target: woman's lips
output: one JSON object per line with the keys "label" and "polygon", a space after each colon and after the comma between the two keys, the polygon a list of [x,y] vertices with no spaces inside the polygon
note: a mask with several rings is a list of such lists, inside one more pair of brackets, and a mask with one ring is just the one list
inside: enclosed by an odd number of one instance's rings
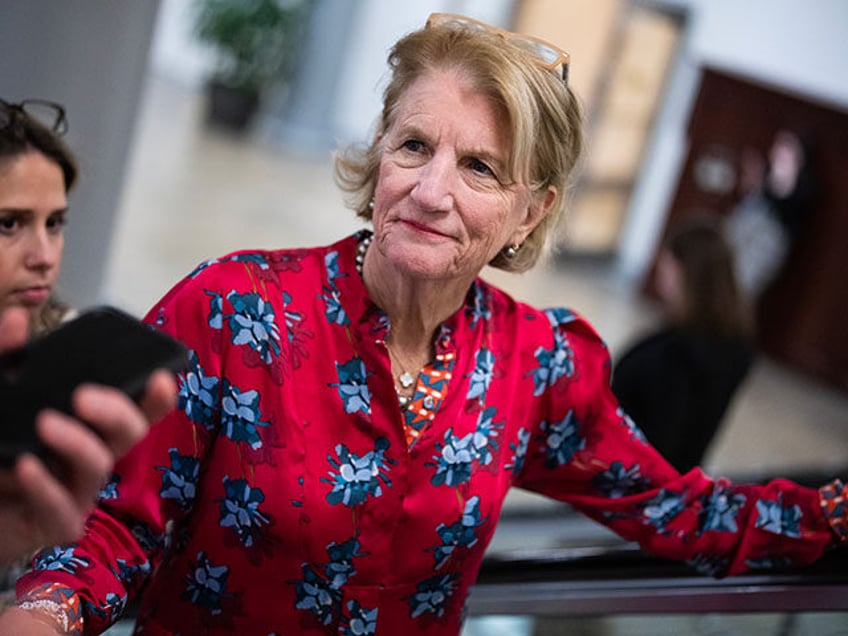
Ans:
{"label": "woman's lips", "polygon": [[404,223],[413,229],[419,232],[445,238],[449,238],[449,236],[430,227],[426,225],[418,223],[414,221],[410,220],[404,220]]}
{"label": "woman's lips", "polygon": [[47,286],[32,286],[34,287],[21,288],[15,291],[14,295],[19,298],[22,304],[29,306],[33,306],[43,304],[48,298],[51,292],[51,288]]}

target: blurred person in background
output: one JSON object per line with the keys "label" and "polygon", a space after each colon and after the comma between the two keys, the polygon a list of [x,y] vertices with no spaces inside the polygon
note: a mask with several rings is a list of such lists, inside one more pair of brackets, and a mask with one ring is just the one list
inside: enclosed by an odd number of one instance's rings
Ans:
{"label": "blurred person in background", "polygon": [[747,304],[738,287],[734,273],[733,255],[719,223],[704,218],[685,222],[673,229],[660,251],[656,271],[656,286],[664,314],[664,323],[659,329],[636,342],[620,357],[614,367],[612,388],[622,407],[644,433],[651,444],[682,474],[700,464],[735,393],[747,375],[755,355],[751,334],[751,323]]}
{"label": "blurred person in background", "polygon": [[698,468],[682,475],[651,447],[619,406],[611,390],[609,351],[588,322],[568,308],[541,310],[515,300],[478,277],[487,264],[516,273],[528,270],[541,258],[564,211],[564,196],[583,141],[579,104],[567,84],[568,54],[552,45],[459,16],[432,14],[425,27],[399,39],[389,54],[390,76],[373,140],[337,155],[336,176],[355,212],[374,226],[321,248],[238,251],[203,263],[157,302],[145,319],[189,345],[192,368],[180,378],[180,406],[120,461],[109,495],[89,518],[85,537],[76,544],[45,549],[34,559],[34,571],[18,581],[19,605],[0,616],[2,633],[99,633],[121,617],[127,603],[140,599],[136,631],[145,634],[459,634],[465,605],[510,486],[555,497],[661,556],[690,560],[704,573],[730,574],[780,563],[798,566],[814,561],[847,536],[843,510],[826,504],[845,490],[838,480],[818,490],[783,481],[747,486],[709,479]]}
{"label": "blurred person in background", "polygon": [[[38,335],[56,326],[72,312],[55,298],[55,291],[64,245],[64,227],[68,212],[67,196],[77,179],[76,159],[61,138],[67,127],[64,110],[59,104],[32,99],[14,104],[0,99],[0,354],[23,346],[30,335]],[[92,385],[78,388],[73,400],[78,420],[54,411],[41,412],[34,423],[43,442],[63,462],[64,477],[60,480],[40,460],[28,454],[21,456],[14,466],[0,470],[0,564],[13,573],[15,561],[30,555],[38,548],[60,541],[74,540],[82,533],[84,522],[113,467],[114,460],[145,434],[149,423],[163,416],[175,403],[176,386],[171,375],[163,372],[151,378],[142,410],[116,389]],[[4,424],[0,405],[0,427]]]}
{"label": "blurred person in background", "polygon": [[762,294],[779,274],[792,247],[800,234],[816,193],[812,144],[798,133],[784,128],[775,133],[764,160],[758,151],[748,147],[743,151],[740,172],[740,186],[743,197],[727,219],[728,238],[735,255],[736,270],[741,289],[754,308]]}

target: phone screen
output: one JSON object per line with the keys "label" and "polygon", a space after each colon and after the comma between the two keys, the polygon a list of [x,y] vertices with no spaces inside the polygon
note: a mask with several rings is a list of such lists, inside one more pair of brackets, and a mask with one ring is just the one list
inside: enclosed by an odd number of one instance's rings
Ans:
{"label": "phone screen", "polygon": [[34,421],[36,413],[47,406],[71,414],[71,396],[73,391],[79,384],[88,382],[112,386],[120,389],[133,399],[139,398],[151,373],[158,368],[166,368],[176,372],[184,370],[187,364],[187,350],[181,343],[115,308],[101,307],[86,312],[45,335],[32,340],[27,346],[0,356],[0,465],[10,465],[21,452],[28,451],[43,455],[43,449],[34,431]]}

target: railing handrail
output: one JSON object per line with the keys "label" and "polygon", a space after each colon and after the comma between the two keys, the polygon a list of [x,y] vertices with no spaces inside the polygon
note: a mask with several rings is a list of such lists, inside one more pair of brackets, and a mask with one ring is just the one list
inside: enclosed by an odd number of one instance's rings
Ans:
{"label": "railing handrail", "polygon": [[635,545],[626,545],[619,548],[584,548],[515,553],[487,557],[469,600],[469,615],[517,614],[522,615],[572,616],[627,614],[748,612],[848,611],[848,551],[832,551],[815,564],[802,569],[743,575],[718,579],[698,574],[687,564],[665,560],[645,554]]}

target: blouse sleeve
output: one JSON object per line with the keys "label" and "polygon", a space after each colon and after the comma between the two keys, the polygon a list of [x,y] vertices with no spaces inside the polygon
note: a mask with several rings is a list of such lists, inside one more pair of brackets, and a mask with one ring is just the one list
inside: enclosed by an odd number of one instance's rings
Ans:
{"label": "blouse sleeve", "polygon": [[609,386],[610,360],[606,347],[586,321],[577,319],[555,326],[555,338],[564,342],[573,363],[566,374],[542,396],[540,413],[521,473],[515,479],[518,486],[561,500],[658,556],[689,561],[701,572],[717,576],[757,569],[804,565],[814,561],[838,539],[822,505],[820,492],[780,478],[763,485],[737,485],[725,479],[712,479],[696,468],[682,475],[675,471],[646,440],[638,428],[620,408]]}
{"label": "blouse sleeve", "polygon": [[196,485],[207,448],[213,440],[219,415],[217,410],[221,361],[219,331],[215,329],[216,314],[216,294],[203,287],[203,276],[185,280],[169,292],[146,316],[145,321],[183,341],[190,349],[190,366],[178,379],[179,393],[177,409],[153,426],[147,436],[117,463],[113,477],[101,493],[98,505],[87,521],[85,536],[77,543],[44,549],[34,559],[32,572],[18,580],[17,598],[33,603],[55,603],[70,615],[72,631],[84,624],[86,633],[99,633],[119,618],[126,604],[141,588],[160,563],[164,553],[192,508]]}

